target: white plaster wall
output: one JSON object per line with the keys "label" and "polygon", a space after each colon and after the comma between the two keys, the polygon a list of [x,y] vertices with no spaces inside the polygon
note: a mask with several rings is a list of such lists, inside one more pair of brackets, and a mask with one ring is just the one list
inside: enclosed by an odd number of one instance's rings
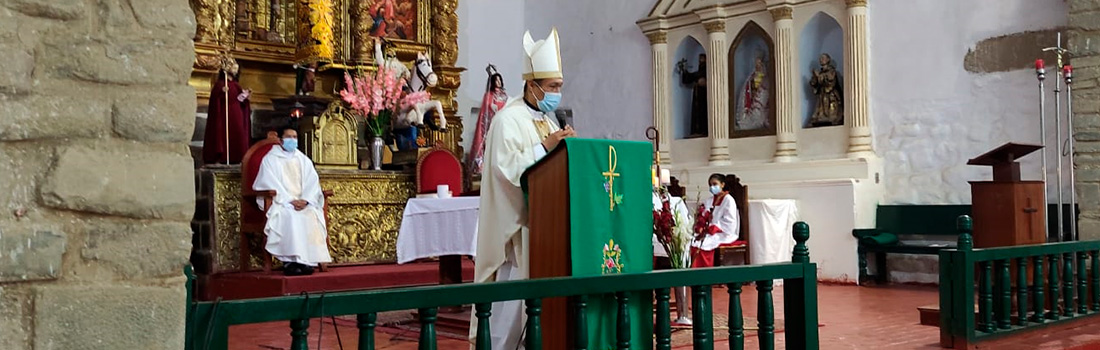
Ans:
{"label": "white plaster wall", "polygon": [[456,65],[467,69],[462,75],[462,83],[456,96],[459,104],[457,114],[463,117],[463,147],[469,149],[476,127],[477,115],[471,115],[471,108],[479,108],[486,88],[487,76],[485,69],[489,63],[494,64],[505,79],[505,87],[510,95],[519,95],[522,87],[523,55],[522,40],[524,29],[524,5],[523,1],[503,0],[463,0],[458,2],[457,12],[459,19],[459,53]]}
{"label": "white plaster wall", "polygon": [[[885,161],[886,204],[949,204],[970,202],[969,181],[991,179],[991,171],[986,167],[967,166],[965,161],[1009,141],[1039,144],[1037,82],[1031,67],[1004,73],[978,74],[966,72],[962,64],[966,53],[982,39],[1024,31],[1053,28],[1067,24],[1065,2],[1056,0],[938,0],[934,1],[883,0],[869,2],[870,12],[871,116],[876,150]],[[1022,159],[1024,179],[1040,180],[1040,155],[1036,153]],[[1050,126],[1047,137],[1050,183],[1054,182],[1054,132]],[[1049,104],[1048,118],[1053,115],[1053,105]],[[1020,54],[1038,57],[1039,52]],[[1052,83],[1052,73],[1046,81]]]}
{"label": "white plaster wall", "polygon": [[810,228],[810,238],[808,244],[811,260],[818,264],[818,280],[845,283],[855,283],[858,277],[858,263],[856,257],[856,239],[850,234],[857,223],[856,191],[859,184],[853,180],[836,181],[769,183],[751,187],[753,199],[796,199],[799,214],[796,220],[806,222]]}
{"label": "white plaster wall", "polygon": [[652,125],[652,88],[650,43],[634,22],[646,15],[653,5],[653,1],[633,0],[526,0],[525,23],[536,40],[546,37],[552,27],[557,27],[560,37],[565,80],[562,107],[573,109],[575,127],[580,137],[635,140],[645,140],[645,129]]}

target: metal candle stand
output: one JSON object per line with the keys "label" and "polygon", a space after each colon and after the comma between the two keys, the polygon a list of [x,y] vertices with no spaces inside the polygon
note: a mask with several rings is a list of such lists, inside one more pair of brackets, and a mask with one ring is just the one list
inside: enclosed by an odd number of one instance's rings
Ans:
{"label": "metal candle stand", "polygon": [[[1077,240],[1076,216],[1075,155],[1075,145],[1073,133],[1072,90],[1072,66],[1063,63],[1063,57],[1070,52],[1061,46],[1061,33],[1057,33],[1057,46],[1044,48],[1043,52],[1053,51],[1056,57],[1056,76],[1061,79],[1056,79],[1054,89],[1056,142],[1058,158],[1056,168],[1057,178],[1055,182],[1057,203],[1056,211],[1057,219],[1057,241],[1070,241]],[[1044,90],[1045,70],[1043,59],[1037,59],[1036,64],[1036,72],[1039,85],[1039,107],[1040,129],[1042,145],[1046,147],[1045,88]],[[1064,157],[1068,157],[1070,165],[1069,173],[1070,191],[1069,200],[1072,219],[1068,236],[1064,227],[1063,205],[1065,201],[1062,186]],[[1060,98],[1063,80],[1066,87],[1066,116],[1062,115]],[[1042,178],[1045,188],[1047,185],[1047,169],[1046,152],[1042,154]],[[1067,120],[1067,138],[1063,142],[1062,135],[1062,118]],[[1047,232],[1048,240],[1051,235]]]}

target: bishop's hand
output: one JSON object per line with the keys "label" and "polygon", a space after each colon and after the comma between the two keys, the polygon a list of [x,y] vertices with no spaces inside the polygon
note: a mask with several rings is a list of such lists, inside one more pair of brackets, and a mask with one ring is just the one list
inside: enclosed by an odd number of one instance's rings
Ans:
{"label": "bishop's hand", "polygon": [[572,127],[567,125],[565,128],[550,134],[545,138],[542,142],[543,147],[548,151],[552,150],[564,139],[570,137],[575,137],[576,134]]}

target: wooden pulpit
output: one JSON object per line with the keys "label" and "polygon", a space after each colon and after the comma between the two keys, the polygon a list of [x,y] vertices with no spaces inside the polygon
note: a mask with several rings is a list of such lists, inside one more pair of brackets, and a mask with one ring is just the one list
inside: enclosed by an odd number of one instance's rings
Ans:
{"label": "wooden pulpit", "polygon": [[972,192],[972,216],[974,220],[973,239],[975,248],[982,248],[1045,243],[1045,187],[1043,181],[1021,181],[1020,165],[1016,160],[1043,147],[1036,145],[1008,143],[968,161],[968,165],[992,166],[993,170],[993,181],[970,181]]}
{"label": "wooden pulpit", "polygon": [[[652,178],[650,168],[652,153],[651,144],[642,142],[575,139],[566,140],[524,173],[522,184],[527,195],[528,213],[530,278],[601,275],[652,271]],[[568,349],[574,346],[574,311],[566,297],[542,300],[541,323],[543,349]],[[615,348],[614,296],[588,296],[587,305],[590,349]],[[632,349],[649,349],[652,345],[652,291],[630,293],[632,340]]]}

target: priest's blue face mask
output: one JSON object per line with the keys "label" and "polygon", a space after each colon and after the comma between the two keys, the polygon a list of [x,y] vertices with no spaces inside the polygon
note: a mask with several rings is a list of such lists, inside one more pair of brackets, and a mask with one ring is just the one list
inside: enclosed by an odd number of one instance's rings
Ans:
{"label": "priest's blue face mask", "polygon": [[557,93],[545,91],[542,87],[537,84],[533,84],[544,94],[543,98],[539,101],[537,105],[540,111],[544,113],[550,113],[556,110],[560,103],[562,96],[560,92]]}
{"label": "priest's blue face mask", "polygon": [[297,150],[298,146],[298,140],[295,138],[291,138],[287,137],[289,138],[283,138],[282,141],[282,146],[284,150],[291,152]]}

